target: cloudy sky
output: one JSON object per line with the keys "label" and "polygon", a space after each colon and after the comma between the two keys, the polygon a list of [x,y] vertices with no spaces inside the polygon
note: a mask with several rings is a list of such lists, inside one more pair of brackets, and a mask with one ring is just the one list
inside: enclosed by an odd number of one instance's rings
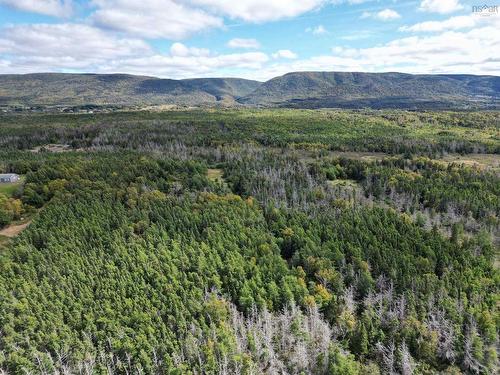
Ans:
{"label": "cloudy sky", "polygon": [[[415,73],[463,73],[500,75],[500,14],[495,12],[473,12],[472,7],[485,2],[458,0],[379,1],[375,0],[0,0],[0,73],[65,72],[131,73],[173,78],[236,76],[263,80],[292,71],[316,70],[381,72],[392,71]],[[487,4],[500,7],[498,0]]]}

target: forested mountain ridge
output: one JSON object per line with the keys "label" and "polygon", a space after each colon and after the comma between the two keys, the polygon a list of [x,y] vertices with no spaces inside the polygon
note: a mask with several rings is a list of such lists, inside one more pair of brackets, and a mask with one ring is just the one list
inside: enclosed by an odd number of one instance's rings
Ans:
{"label": "forested mountain ridge", "polygon": [[207,78],[176,80],[121,74],[69,74],[47,73],[19,75],[0,75],[0,105],[46,106],[119,105],[152,105],[167,104],[187,106],[212,106],[216,105],[231,106],[257,106],[315,108],[329,107],[360,108],[418,108],[435,109],[458,108],[500,108],[500,77],[467,75],[416,75],[397,73],[319,72],[294,72],[263,82],[234,78]]}
{"label": "forested mountain ridge", "polygon": [[457,75],[417,75],[398,73],[319,72],[292,72],[265,82],[249,95],[240,100],[244,103],[264,105],[290,106],[301,108],[339,107],[356,108],[369,107],[376,108],[453,108],[481,105],[496,107],[500,104],[500,77],[492,76]]}
{"label": "forested mountain ridge", "polygon": [[153,77],[139,76],[124,74],[74,74],[52,73],[39,73],[22,75],[0,75],[0,105],[57,105],[61,106],[82,105],[144,105],[159,104],[204,105],[227,101],[229,105],[234,103],[235,99],[248,94],[254,90],[260,83],[255,81],[233,78],[208,78],[181,80],[161,79]]}

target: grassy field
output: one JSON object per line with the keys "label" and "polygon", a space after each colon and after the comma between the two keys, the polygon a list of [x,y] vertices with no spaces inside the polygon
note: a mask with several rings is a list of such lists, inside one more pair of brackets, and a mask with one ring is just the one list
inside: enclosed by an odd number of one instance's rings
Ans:
{"label": "grassy field", "polygon": [[0,193],[6,195],[7,197],[11,197],[23,183],[25,178],[21,178],[20,181],[12,183],[0,183]]}
{"label": "grassy field", "polygon": [[207,169],[207,178],[212,181],[223,181],[223,170],[221,169],[214,169],[211,168]]}

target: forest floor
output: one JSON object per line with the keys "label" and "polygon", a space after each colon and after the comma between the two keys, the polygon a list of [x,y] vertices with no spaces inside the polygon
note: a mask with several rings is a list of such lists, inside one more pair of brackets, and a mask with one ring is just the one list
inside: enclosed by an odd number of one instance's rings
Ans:
{"label": "forest floor", "polygon": [[0,230],[0,250],[5,247],[16,237],[30,225],[32,221],[32,217],[12,223]]}
{"label": "forest floor", "polygon": [[207,178],[212,181],[217,181],[224,182],[223,174],[223,170],[222,169],[210,168],[208,169],[207,170]]}
{"label": "forest floor", "polygon": [[46,152],[53,152],[57,153],[69,151],[73,151],[69,145],[65,144],[46,144],[48,145],[38,146],[30,150],[31,152],[35,152],[36,153],[45,151]]}
{"label": "forest floor", "polygon": [[4,236],[10,238],[14,237],[21,233],[22,231],[28,227],[31,222],[31,220],[26,221],[26,222],[18,224],[11,224],[0,230],[0,236]]}
{"label": "forest floor", "polygon": [[338,179],[334,180],[329,180],[327,181],[329,185],[333,187],[336,186],[341,186],[359,190],[360,189],[360,185],[354,180],[348,179]]}

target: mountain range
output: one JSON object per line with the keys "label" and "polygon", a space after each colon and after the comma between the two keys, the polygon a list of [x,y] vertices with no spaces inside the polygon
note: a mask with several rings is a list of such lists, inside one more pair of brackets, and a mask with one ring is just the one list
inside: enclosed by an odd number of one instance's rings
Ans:
{"label": "mountain range", "polygon": [[237,78],[203,78],[178,80],[122,74],[89,74],[41,73],[18,75],[0,75],[0,106],[70,106],[93,105],[149,105],[170,104],[184,106],[240,106],[318,108],[338,107],[343,108],[405,108],[409,109],[484,108],[500,108],[500,77],[494,76],[435,74],[417,75],[398,73],[321,72],[293,72],[262,82]]}

